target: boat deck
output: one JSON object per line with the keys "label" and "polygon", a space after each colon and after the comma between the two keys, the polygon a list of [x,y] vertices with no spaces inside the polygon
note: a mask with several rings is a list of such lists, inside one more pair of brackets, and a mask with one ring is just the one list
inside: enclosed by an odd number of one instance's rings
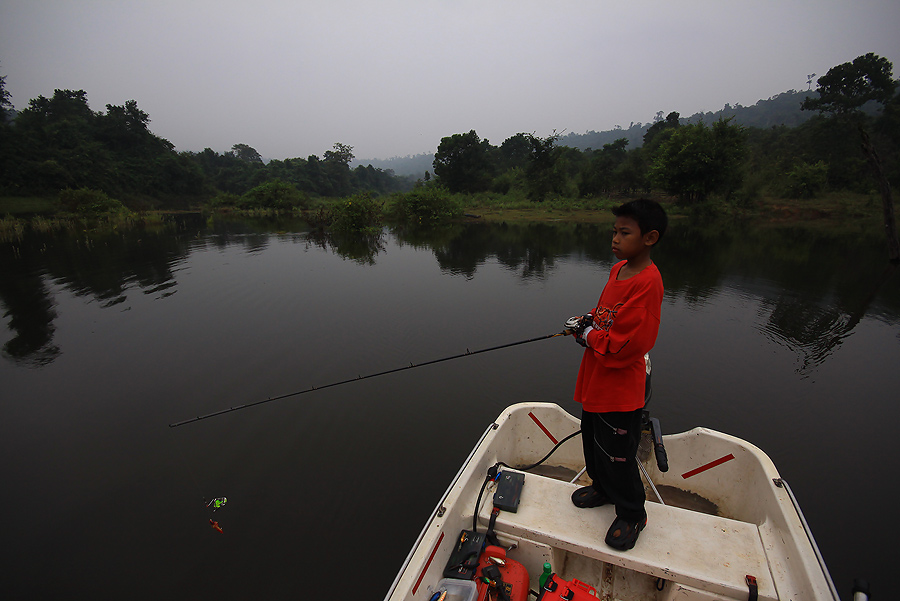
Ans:
{"label": "boat deck", "polygon": [[[571,494],[578,485],[527,472],[517,513],[500,512],[495,525],[496,531],[562,549],[613,565],[642,572],[654,577],[738,599],[748,596],[747,575],[755,576],[759,589],[759,599],[774,601],[778,598],[759,531],[756,525],[722,517],[654,503],[647,503],[648,523],[634,549],[622,553],[609,547],[602,541],[615,516],[614,508],[610,506],[581,510],[571,503]],[[490,518],[491,504],[486,502],[479,512],[479,522],[486,528]]]}

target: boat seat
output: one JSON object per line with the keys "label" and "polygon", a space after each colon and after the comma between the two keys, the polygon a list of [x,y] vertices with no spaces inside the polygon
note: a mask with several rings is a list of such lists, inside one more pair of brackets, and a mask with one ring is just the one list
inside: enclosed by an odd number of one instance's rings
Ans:
{"label": "boat seat", "polygon": [[[571,503],[571,495],[578,485],[527,472],[517,513],[501,511],[495,523],[495,531],[527,539],[628,569],[735,599],[748,599],[747,574],[757,578],[759,599],[777,601],[777,595],[758,528],[753,524],[650,502],[646,503],[648,523],[633,549],[623,553],[604,544],[605,535],[616,514],[612,505],[581,510]],[[479,520],[483,527],[488,526],[492,505],[488,499],[479,510]]]}

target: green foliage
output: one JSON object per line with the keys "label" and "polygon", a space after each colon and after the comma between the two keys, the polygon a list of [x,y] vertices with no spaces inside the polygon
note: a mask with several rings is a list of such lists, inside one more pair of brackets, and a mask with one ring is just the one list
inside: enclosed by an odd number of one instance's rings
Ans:
{"label": "green foliage", "polygon": [[243,209],[252,209],[261,208],[281,210],[287,210],[296,207],[302,207],[308,204],[308,200],[294,185],[278,180],[267,182],[252,189],[242,196],[238,206]]}
{"label": "green foliage", "polygon": [[6,90],[5,83],[6,76],[0,76],[0,127],[6,126],[7,120],[7,115],[13,107],[11,100],[11,96],[10,92]]}
{"label": "green foliage", "polygon": [[241,204],[241,197],[235,194],[224,192],[220,192],[209,200],[209,205],[213,208],[237,207]]}
{"label": "green foliage", "polygon": [[245,144],[240,143],[232,145],[231,153],[238,159],[250,163],[257,163],[262,164],[263,162],[260,153],[254,148]]}
{"label": "green foliage", "polygon": [[621,138],[612,143],[605,144],[601,150],[593,152],[586,168],[582,170],[578,188],[580,196],[591,196],[608,195],[615,188],[623,187],[624,179],[622,169],[628,155],[626,149],[628,142],[625,138]]}
{"label": "green foliage", "polygon": [[335,231],[343,233],[355,233],[370,234],[380,230],[382,218],[382,203],[377,202],[370,194],[366,193],[341,200],[330,209],[330,227]]}
{"label": "green foliage", "polygon": [[[56,194],[62,189],[87,187],[100,190],[129,202],[147,198],[177,204],[223,192],[241,196],[268,182],[281,180],[310,195],[344,196],[365,190],[386,193],[407,189],[412,184],[387,172],[368,167],[352,172],[348,164],[353,160],[352,147],[338,143],[320,159],[314,155],[306,159],[290,159],[264,164],[259,152],[248,144],[235,144],[230,151],[220,154],[208,148],[200,153],[178,153],[170,142],[151,133],[149,129],[150,117],[131,99],[122,106],[107,105],[105,113],[91,111],[85,90],[56,90],[51,98],[40,96],[30,101],[28,107],[17,114],[11,128],[6,125],[5,80],[0,80],[0,126],[3,130],[0,140],[0,193],[16,196]],[[297,204],[294,200],[265,194],[260,198],[257,190],[246,200],[251,206]]]}
{"label": "green foliage", "polygon": [[430,225],[434,225],[458,217],[462,214],[462,208],[459,202],[449,192],[442,188],[434,186],[421,186],[408,193],[397,195],[394,206],[394,216],[403,222]]}
{"label": "green foliage", "polygon": [[566,177],[561,148],[556,146],[559,135],[554,134],[545,138],[529,135],[527,139],[530,145],[530,152],[525,173],[526,194],[531,202],[542,202],[550,195],[566,195]]}
{"label": "green foliage", "polygon": [[820,194],[826,187],[828,175],[828,165],[823,161],[819,161],[813,164],[802,161],[787,173],[787,193],[790,198],[806,199],[813,198]]}
{"label": "green foliage", "polygon": [[524,172],[522,168],[514,167],[502,173],[494,179],[491,187],[491,191],[500,194],[510,194],[515,188],[519,187],[524,180]]}
{"label": "green foliage", "polygon": [[[818,81],[818,98],[803,101],[803,108],[838,115],[839,119],[811,116],[782,125],[778,116],[796,108],[802,93],[793,91],[766,100],[766,117],[753,122],[763,127],[741,127],[755,107],[728,106],[703,121],[682,120],[678,112],[658,113],[653,125],[637,124],[607,132],[542,138],[519,132],[495,147],[472,131],[443,138],[433,159],[435,180],[413,190],[413,177],[398,178],[391,170],[360,165],[350,169],[354,148],[338,142],[322,155],[263,162],[260,152],[246,144],[234,144],[230,151],[176,152],[172,144],[149,131],[150,117],[132,100],[97,113],[90,109],[84,90],[55,90],[52,98],[36,97],[21,112],[8,111],[10,96],[0,75],[0,118],[0,149],[0,193],[8,198],[47,197],[87,189],[122,200],[127,206],[181,206],[211,198],[210,206],[269,210],[305,209],[322,199],[345,198],[367,192],[372,196],[389,195],[397,217],[407,222],[438,223],[457,214],[476,194],[504,204],[562,201],[564,207],[577,198],[598,202],[612,196],[665,191],[690,204],[706,203],[703,210],[711,210],[725,201],[747,207],[764,195],[786,195],[804,198],[844,190],[867,193],[872,189],[870,167],[859,151],[859,126],[865,127],[882,160],[886,177],[895,187],[900,186],[900,104],[889,61],[871,53],[834,68]],[[582,149],[589,140],[600,150]],[[738,116],[712,122],[712,116]],[[871,109],[882,102],[882,114]]]}
{"label": "green foliage", "polygon": [[495,172],[492,148],[488,140],[481,140],[474,129],[465,134],[457,134],[442,138],[435,155],[433,165],[435,174],[443,185],[452,193],[470,193],[488,190]]}
{"label": "green foliage", "polygon": [[858,57],[851,62],[844,63],[831,68],[826,75],[818,79],[817,86],[818,98],[807,98],[800,107],[805,110],[814,110],[836,114],[848,114],[857,111],[871,100],[884,105],[892,99],[897,85],[892,76],[892,62],[873,53],[869,53]]}
{"label": "green foliage", "polygon": [[531,154],[531,143],[529,134],[519,133],[506,139],[497,150],[496,155],[498,158],[499,169],[504,172],[510,169],[524,169],[528,164]]}
{"label": "green foliage", "polygon": [[116,214],[129,212],[127,208],[119,201],[111,198],[103,191],[86,188],[75,189],[67,188],[59,192],[59,203],[68,211],[88,216],[94,216],[111,213]]}
{"label": "green foliage", "polygon": [[677,196],[685,204],[699,203],[708,199],[711,194],[722,194],[726,200],[739,188],[742,176],[741,165],[745,152],[743,127],[729,124],[729,120],[718,120],[711,129],[702,122],[682,126],[673,130],[670,136],[660,145],[651,168],[651,178],[668,192]]}
{"label": "green foliage", "polygon": [[19,113],[9,131],[12,135],[4,141],[3,168],[7,176],[2,183],[6,192],[18,195],[56,194],[63,188],[92,188],[127,200],[140,197],[169,198],[200,195],[203,190],[202,174],[189,161],[175,152],[171,143],[152,134],[148,128],[149,116],[131,99],[122,106],[107,105],[105,113],[91,111],[84,90],[56,90],[51,98],[40,96],[30,101],[28,107]]}

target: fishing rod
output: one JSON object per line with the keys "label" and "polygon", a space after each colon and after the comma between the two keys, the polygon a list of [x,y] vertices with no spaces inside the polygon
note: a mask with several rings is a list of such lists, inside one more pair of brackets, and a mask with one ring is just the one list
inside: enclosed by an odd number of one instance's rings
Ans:
{"label": "fishing rod", "polygon": [[224,409],[204,415],[169,424],[170,429],[176,427],[267,403],[285,399],[315,391],[338,386],[361,380],[382,376],[401,371],[434,364],[474,355],[530,343],[551,338],[572,334],[573,330],[569,328],[567,323],[567,328],[561,332],[473,351],[466,350],[466,352],[417,364],[411,363],[405,366],[363,376],[359,376],[321,386],[314,386],[310,388]]}

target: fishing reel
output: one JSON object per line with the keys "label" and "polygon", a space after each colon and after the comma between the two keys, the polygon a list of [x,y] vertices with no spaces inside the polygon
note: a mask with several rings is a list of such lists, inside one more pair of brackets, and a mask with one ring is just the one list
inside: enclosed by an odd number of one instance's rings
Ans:
{"label": "fishing reel", "polygon": [[589,314],[587,315],[570,317],[565,323],[566,333],[573,335],[579,344],[586,347],[586,344],[582,338],[583,331],[592,324],[593,317]]}
{"label": "fishing reel", "polygon": [[575,316],[569,318],[565,323],[565,329],[574,331],[578,327],[580,323],[582,318],[579,316]]}
{"label": "fishing reel", "polygon": [[577,336],[579,336],[587,326],[591,324],[592,320],[592,315],[584,315],[582,316],[574,316],[569,318],[565,323],[565,329]]}

